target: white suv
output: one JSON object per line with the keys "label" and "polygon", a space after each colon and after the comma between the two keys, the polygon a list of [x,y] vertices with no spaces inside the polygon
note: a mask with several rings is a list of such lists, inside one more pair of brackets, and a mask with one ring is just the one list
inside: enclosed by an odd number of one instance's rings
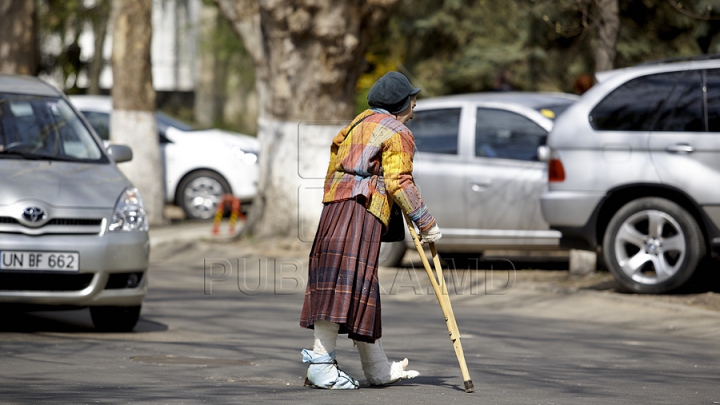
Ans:
{"label": "white suv", "polygon": [[549,136],[549,190],[541,199],[543,215],[552,228],[562,232],[561,247],[602,251],[607,265],[620,285],[630,291],[642,293],[661,293],[680,287],[691,275],[704,257],[717,257],[720,252],[720,107],[720,59],[705,58],[679,62],[649,64],[597,74],[598,84],[585,94],[559,118]]}

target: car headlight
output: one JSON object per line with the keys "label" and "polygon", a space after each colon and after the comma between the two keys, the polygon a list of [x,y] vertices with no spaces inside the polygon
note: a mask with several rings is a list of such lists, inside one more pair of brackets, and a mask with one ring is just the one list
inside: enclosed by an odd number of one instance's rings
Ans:
{"label": "car headlight", "polygon": [[112,232],[143,232],[148,231],[149,227],[148,221],[142,200],[137,188],[127,188],[121,195],[116,204],[112,218],[108,229]]}
{"label": "car headlight", "polygon": [[230,149],[233,155],[239,160],[244,163],[249,165],[254,164],[258,161],[258,157],[256,153],[243,150],[243,149],[236,145],[231,145]]}

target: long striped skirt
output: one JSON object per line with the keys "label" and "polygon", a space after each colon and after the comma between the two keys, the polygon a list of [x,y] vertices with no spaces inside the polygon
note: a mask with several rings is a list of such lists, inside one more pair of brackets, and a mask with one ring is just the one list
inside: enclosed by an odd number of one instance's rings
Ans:
{"label": "long striped skirt", "polygon": [[373,342],[381,337],[381,317],[380,296],[377,269],[383,227],[381,222],[366,210],[362,200],[350,200],[325,204],[309,258],[308,282],[300,322],[301,327],[313,329],[315,320],[324,320],[340,324],[339,334],[347,333],[349,338],[360,341]]}

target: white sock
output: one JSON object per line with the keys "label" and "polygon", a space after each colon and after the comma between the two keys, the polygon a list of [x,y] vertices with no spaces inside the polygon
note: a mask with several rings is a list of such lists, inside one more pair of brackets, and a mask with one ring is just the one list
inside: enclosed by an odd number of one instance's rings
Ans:
{"label": "white sock", "polygon": [[355,342],[359,352],[363,370],[366,378],[370,385],[379,385],[390,384],[401,380],[414,378],[418,376],[419,372],[412,370],[405,370],[408,364],[407,358],[399,362],[389,362],[385,354],[379,339],[374,344],[363,342]]}
{"label": "white sock", "polygon": [[339,324],[323,320],[319,320],[314,322],[314,342],[313,351],[317,356],[328,354],[335,351],[337,338],[339,329]]}

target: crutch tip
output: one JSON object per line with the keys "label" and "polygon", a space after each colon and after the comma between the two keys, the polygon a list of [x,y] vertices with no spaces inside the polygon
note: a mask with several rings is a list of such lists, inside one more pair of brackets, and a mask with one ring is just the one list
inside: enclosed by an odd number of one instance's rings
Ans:
{"label": "crutch tip", "polygon": [[468,381],[464,381],[465,389],[466,393],[473,393],[475,390],[472,380],[466,380]]}

